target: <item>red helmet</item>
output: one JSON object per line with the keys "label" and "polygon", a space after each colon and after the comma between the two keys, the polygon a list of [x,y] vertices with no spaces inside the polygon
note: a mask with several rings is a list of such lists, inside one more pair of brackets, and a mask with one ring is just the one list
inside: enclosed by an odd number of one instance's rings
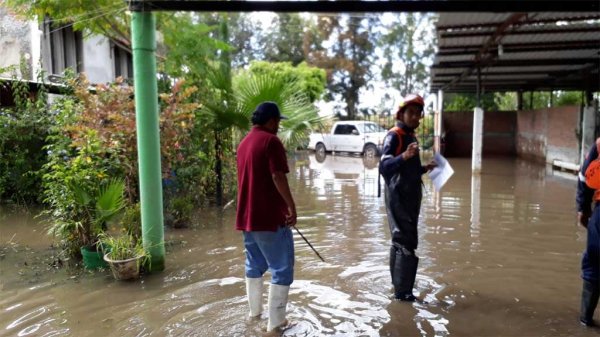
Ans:
{"label": "red helmet", "polygon": [[416,94],[407,94],[409,95],[405,96],[399,106],[398,111],[401,112],[409,105],[412,104],[419,105],[422,109],[424,106],[424,100],[420,95]]}

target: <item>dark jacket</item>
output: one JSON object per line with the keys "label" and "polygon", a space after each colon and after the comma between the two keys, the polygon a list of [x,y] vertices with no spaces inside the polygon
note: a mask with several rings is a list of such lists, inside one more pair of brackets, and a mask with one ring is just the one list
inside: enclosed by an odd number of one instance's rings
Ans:
{"label": "dark jacket", "polygon": [[578,212],[582,212],[586,214],[591,214],[591,206],[594,193],[594,190],[587,186],[585,182],[585,173],[590,163],[598,157],[598,153],[597,148],[594,144],[589,151],[579,173],[579,177],[577,185],[576,202]]}
{"label": "dark jacket", "polygon": [[422,174],[427,171],[421,164],[419,154],[405,161],[400,154],[404,152],[410,143],[417,142],[413,130],[400,122],[396,125],[403,130],[401,137],[395,131],[390,130],[385,138],[379,170],[385,181],[385,200],[388,219],[393,245],[402,246],[410,250],[416,249],[418,244],[417,228],[422,196]]}

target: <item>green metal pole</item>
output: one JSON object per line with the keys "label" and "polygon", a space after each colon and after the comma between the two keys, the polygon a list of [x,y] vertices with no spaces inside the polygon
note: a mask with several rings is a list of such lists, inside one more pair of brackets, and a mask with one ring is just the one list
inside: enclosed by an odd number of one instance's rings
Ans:
{"label": "green metal pole", "polygon": [[148,267],[151,272],[164,270],[165,264],[162,188],[159,127],[157,84],[155,52],[156,48],[155,31],[155,18],[152,12],[140,10],[132,12],[131,22],[136,118],[140,189],[142,232],[143,244],[151,256],[150,263]]}

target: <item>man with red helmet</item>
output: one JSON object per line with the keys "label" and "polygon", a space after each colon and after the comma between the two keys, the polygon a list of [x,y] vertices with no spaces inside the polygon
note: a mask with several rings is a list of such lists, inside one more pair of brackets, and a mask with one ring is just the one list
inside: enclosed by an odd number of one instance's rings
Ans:
{"label": "man with red helmet", "polygon": [[582,272],[583,284],[581,306],[580,322],[587,326],[594,326],[593,316],[600,296],[600,154],[600,137],[596,141],[596,146],[592,146],[581,168],[578,181],[576,198],[578,217],[579,223],[587,229],[587,245],[582,260]]}
{"label": "man with red helmet", "polygon": [[422,196],[422,175],[435,167],[436,163],[432,161],[427,165],[423,166],[420,161],[418,143],[414,133],[415,129],[420,125],[420,120],[423,116],[424,100],[420,95],[410,94],[403,99],[396,114],[397,125],[388,132],[385,138],[379,170],[385,181],[385,199],[388,222],[391,234],[392,244],[390,252],[390,270],[394,291],[394,297],[398,300],[411,302],[417,300],[412,291],[416,277],[417,267],[419,258],[415,254],[418,242],[417,228]]}

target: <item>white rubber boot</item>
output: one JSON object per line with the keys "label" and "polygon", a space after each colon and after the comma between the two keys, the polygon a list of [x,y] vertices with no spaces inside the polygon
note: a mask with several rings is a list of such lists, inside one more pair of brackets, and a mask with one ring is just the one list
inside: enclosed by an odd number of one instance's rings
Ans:
{"label": "white rubber boot", "polygon": [[249,312],[249,317],[254,318],[259,318],[262,312],[262,302],[263,282],[262,278],[250,278],[246,277],[246,289],[250,311]]}
{"label": "white rubber boot", "polygon": [[278,285],[276,284],[271,284],[270,288],[268,301],[269,317],[267,328],[268,333],[269,332],[281,327],[287,326],[286,313],[286,309],[288,298],[289,286]]}

